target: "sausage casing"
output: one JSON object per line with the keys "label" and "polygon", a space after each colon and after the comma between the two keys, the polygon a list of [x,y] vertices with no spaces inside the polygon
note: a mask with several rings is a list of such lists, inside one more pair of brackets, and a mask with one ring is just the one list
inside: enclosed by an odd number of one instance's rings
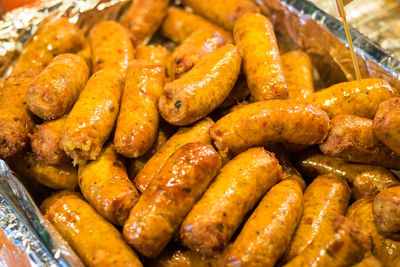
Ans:
{"label": "sausage casing", "polygon": [[160,171],[140,197],[138,202],[132,209],[129,217],[124,226],[123,233],[127,242],[142,254],[148,257],[156,257],[163,249],[171,239],[186,215],[206,188],[218,171],[222,164],[220,158],[213,148],[209,145],[201,143],[189,143],[178,149],[166,162]]}
{"label": "sausage casing", "polygon": [[169,56],[170,56],[169,52],[164,46],[158,45],[157,46],[151,45],[146,46],[144,45],[139,45],[136,49],[135,54],[135,58],[138,59],[146,60],[152,62],[152,63],[160,65],[166,75],[167,73],[166,69],[167,67],[167,61]]}
{"label": "sausage casing", "polygon": [[374,220],[375,224],[380,231],[387,232],[400,232],[400,186],[395,186],[381,191],[380,193],[376,195],[373,201],[372,209],[374,216]]}

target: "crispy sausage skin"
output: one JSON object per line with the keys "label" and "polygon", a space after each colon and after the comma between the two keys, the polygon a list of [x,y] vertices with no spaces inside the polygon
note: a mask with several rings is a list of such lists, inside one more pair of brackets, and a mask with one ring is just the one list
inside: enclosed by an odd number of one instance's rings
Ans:
{"label": "crispy sausage skin", "polygon": [[372,120],[351,115],[338,115],[331,119],[331,128],[327,138],[325,140],[319,147],[322,152],[327,155],[339,157],[345,159],[346,161],[378,165],[389,168],[400,169],[400,155],[397,155],[377,139],[373,131]]}
{"label": "crispy sausage skin", "polygon": [[331,232],[334,220],[337,215],[345,215],[348,205],[350,199],[351,191],[349,187],[345,181],[333,175],[321,175],[314,180],[307,188],[304,194],[304,210],[298,227],[297,228],[284,258],[285,261],[289,261],[298,255],[302,254],[306,249],[315,239],[318,234]]}
{"label": "crispy sausage skin", "polygon": [[125,82],[125,86],[121,102],[121,106],[117,122],[114,138],[114,144],[118,153],[129,158],[135,158],[141,156],[147,152],[153,144],[157,134],[159,119],[157,104],[158,99],[162,93],[162,89],[165,79],[164,73],[160,65],[143,60],[136,60],[131,62],[128,68]]}
{"label": "crispy sausage skin", "polygon": [[279,51],[274,31],[271,23],[266,17],[261,14],[248,14],[241,17],[235,24],[234,31],[234,39],[243,57],[243,68],[253,101],[260,101],[272,99],[285,99],[288,95],[286,82],[281,65]]}
{"label": "crispy sausage skin", "polygon": [[54,119],[58,118],[68,111],[75,102],[86,83],[89,75],[89,70],[84,60],[80,57],[74,54],[62,54],[55,57],[43,71],[34,78],[26,94],[27,105],[32,112],[39,117],[46,120]]}
{"label": "crispy sausage skin", "polygon": [[89,40],[92,52],[93,73],[106,68],[111,68],[124,75],[127,69],[129,63],[133,58],[133,47],[129,37],[128,31],[119,23],[112,21],[102,21],[93,27],[89,33]]}
{"label": "crispy sausage skin", "polygon": [[349,163],[342,159],[321,154],[320,152],[312,151],[306,151],[298,155],[295,161],[296,164],[301,173],[306,177],[313,178],[319,175],[328,174],[334,174],[348,182],[352,190],[352,198],[356,200],[366,197],[373,197],[381,191],[389,187],[400,185],[400,183],[396,175],[387,169],[377,166],[361,164],[355,164]]}
{"label": "crispy sausage skin", "polygon": [[207,18],[211,21],[224,28],[228,30],[233,30],[235,21],[244,15],[248,13],[255,13],[259,12],[259,8],[257,6],[253,1],[249,0],[232,0],[228,1],[220,0],[183,0],[184,5],[191,7],[195,12]]}
{"label": "crispy sausage skin", "polygon": [[235,154],[239,153],[252,146],[263,146],[285,141],[291,143],[309,145],[321,143],[328,134],[329,126],[329,118],[325,112],[309,104],[295,100],[269,100],[253,103],[245,106],[221,118],[210,130],[210,134],[216,145],[220,149]]}
{"label": "crispy sausage skin", "polygon": [[199,143],[189,143],[178,149],[166,162],[160,171],[140,197],[138,202],[132,209],[129,217],[124,226],[123,233],[126,241],[142,254],[148,257],[156,257],[163,249],[171,239],[186,215],[207,187],[222,165],[221,160],[217,153],[210,145]]}
{"label": "crispy sausage skin", "polygon": [[60,139],[60,146],[74,161],[74,163],[82,163],[87,160],[92,160],[96,159],[100,152],[103,145],[108,138],[113,128],[118,113],[121,95],[123,88],[122,84],[123,80],[120,74],[112,69],[107,69],[99,71],[92,75],[87,84],[81,93],[77,101],[68,116],[65,126],[65,130]]}
{"label": "crispy sausage skin", "polygon": [[281,60],[282,68],[284,75],[286,79],[288,91],[288,98],[291,99],[305,100],[312,94],[314,93],[313,76],[313,66],[311,61],[308,55],[304,52],[300,50],[296,50],[285,53],[281,56]]}
{"label": "crispy sausage skin", "polygon": [[376,137],[387,146],[396,153],[400,155],[400,99],[399,97],[396,97],[388,99],[380,104],[378,109],[373,120],[373,130]]}
{"label": "crispy sausage skin", "polygon": [[226,164],[220,171],[215,180],[189,213],[181,225],[180,236],[183,244],[193,250],[207,256],[216,256],[222,252],[248,212],[253,208],[266,191],[279,181],[282,175],[282,171],[278,161],[272,153],[268,152],[259,146],[258,148],[251,148],[237,156]]}
{"label": "crispy sausage skin", "polygon": [[104,219],[86,202],[74,193],[61,192],[61,195],[53,195],[47,204],[42,205],[41,210],[45,212],[44,217],[50,221],[62,236],[77,253],[87,266],[127,266],[138,267],[142,265],[136,254],[125,242],[120,232],[110,223]]}
{"label": "crispy sausage skin", "polygon": [[169,157],[185,144],[193,142],[199,142],[207,144],[211,144],[211,139],[208,133],[209,129],[214,123],[211,119],[206,118],[189,127],[181,128],[152,156],[136,176],[135,179],[135,183],[139,191],[143,192],[161,169]]}
{"label": "crispy sausage skin", "polygon": [[308,101],[326,111],[330,117],[334,117],[335,115],[344,114],[354,115],[366,118],[372,119],[376,112],[380,103],[398,94],[395,89],[390,86],[386,81],[376,78],[370,78],[368,79],[362,79],[360,83],[356,81],[345,82],[336,84],[328,88],[319,91],[309,96]]}
{"label": "crispy sausage skin", "polygon": [[130,32],[130,36],[134,47],[135,47],[141,44],[145,44],[149,41],[156,30],[157,30],[165,16],[170,2],[169,0],[134,0],[126,14],[121,18],[121,24],[127,28]]}
{"label": "crispy sausage skin", "polygon": [[281,256],[289,244],[292,235],[300,218],[302,212],[303,198],[302,190],[298,183],[292,180],[284,180],[275,186],[266,194],[245,224],[240,233],[232,245],[228,250],[222,262],[222,266],[274,266],[276,262]]}
{"label": "crispy sausage skin", "polygon": [[331,222],[332,226],[325,231],[321,231],[312,243],[305,249],[303,253],[294,258],[294,259],[284,266],[287,267],[309,266],[322,267],[326,266],[339,267],[350,266],[361,261],[366,253],[371,249],[371,240],[367,233],[363,232],[358,225],[354,224],[351,220],[339,215],[335,217],[333,222]]}
{"label": "crispy sausage skin", "polygon": [[375,224],[380,231],[387,232],[400,232],[400,186],[396,186],[394,187],[388,188],[382,191],[376,195],[373,201],[372,210],[373,211]]}
{"label": "crispy sausage skin", "polygon": [[57,165],[68,162],[69,159],[65,152],[59,147],[60,143],[60,138],[64,130],[64,126],[66,121],[66,115],[60,118],[52,121],[48,121],[34,127],[32,134],[29,135],[31,144],[31,148],[34,154],[36,160],[40,163],[46,165]]}
{"label": "crispy sausage skin", "polygon": [[79,166],[78,179],[81,191],[85,198],[96,210],[100,214],[114,224],[123,225],[129,215],[130,210],[138,200],[139,195],[137,190],[129,179],[126,169],[118,155],[111,144],[104,148],[104,150],[97,160]]}
{"label": "crispy sausage skin", "polygon": [[159,100],[158,107],[163,118],[171,124],[180,126],[192,123],[206,116],[222,103],[231,91],[239,74],[241,66],[241,57],[236,47],[229,44],[215,50],[202,57],[192,69],[180,78],[171,82],[166,84],[163,89],[163,93]]}

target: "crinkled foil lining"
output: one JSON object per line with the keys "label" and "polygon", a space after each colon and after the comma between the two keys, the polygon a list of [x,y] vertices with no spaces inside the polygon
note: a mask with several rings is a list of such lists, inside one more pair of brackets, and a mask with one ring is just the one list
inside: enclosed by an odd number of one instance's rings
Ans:
{"label": "crinkled foil lining", "polygon": [[[255,0],[261,8],[262,12],[270,18],[279,34],[292,48],[299,47],[305,50],[311,57],[314,65],[318,70],[325,86],[342,81],[354,79],[351,58],[346,47],[345,35],[341,24],[338,20],[319,9],[311,3],[304,0]],[[32,266],[81,266],[82,264],[78,258],[49,223],[43,218],[28,193],[4,162],[0,159],[0,226],[10,240],[25,251]],[[96,22],[107,19],[114,20],[118,18],[126,5],[126,0],[49,0],[34,8],[21,8],[7,14],[4,19],[0,21],[0,74],[5,78],[15,59],[25,44],[35,32],[41,22],[62,16],[68,16],[71,22],[77,23],[86,33]],[[351,31],[363,77],[381,77],[400,90],[400,61],[393,56],[385,52],[374,43],[353,28]]]}

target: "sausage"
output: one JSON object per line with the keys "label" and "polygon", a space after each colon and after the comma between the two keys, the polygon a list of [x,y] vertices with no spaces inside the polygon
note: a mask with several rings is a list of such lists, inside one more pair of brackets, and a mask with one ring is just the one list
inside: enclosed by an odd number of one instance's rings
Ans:
{"label": "sausage", "polygon": [[369,236],[360,229],[360,227],[345,217],[339,215],[334,218],[333,225],[324,231],[321,231],[312,243],[305,249],[303,253],[299,255],[283,267],[312,266],[318,267],[320,266],[341,267],[350,266],[361,261],[366,253],[371,249],[371,241]]}
{"label": "sausage", "polygon": [[201,29],[211,28],[220,33],[226,39],[232,39],[232,34],[229,32],[213,24],[202,17],[189,12],[187,12],[182,9],[174,7],[168,7],[167,15],[162,25],[161,30],[162,35],[167,38],[177,43],[180,43],[196,30]]}
{"label": "sausage", "polygon": [[170,1],[168,0],[134,0],[130,6],[128,12],[121,18],[121,24],[127,28],[130,32],[130,36],[134,47],[135,47],[141,44],[146,44],[151,38],[156,30],[157,30],[166,14]]}
{"label": "sausage", "polygon": [[302,152],[295,161],[296,165],[298,166],[301,173],[306,177],[313,178],[319,175],[328,174],[334,174],[348,182],[352,190],[352,198],[356,200],[365,197],[373,197],[381,191],[389,187],[400,185],[400,183],[396,175],[390,171],[382,167],[362,164],[352,164],[347,162],[342,159],[321,154],[321,153],[313,151],[308,151],[306,152]]}
{"label": "sausage", "polygon": [[146,46],[144,45],[139,45],[136,49],[135,58],[138,59],[146,60],[152,62],[152,63],[160,65],[166,74],[165,68],[166,69],[168,57],[170,56],[168,50],[164,47],[160,45],[155,46],[153,45]]}
{"label": "sausage", "polygon": [[354,265],[351,266],[354,267],[382,267],[382,264],[372,255],[368,255],[370,256],[365,256],[363,260],[358,263]]}
{"label": "sausage", "polygon": [[266,194],[245,224],[236,239],[228,250],[222,262],[222,266],[274,266],[276,262],[281,256],[289,244],[292,235],[300,218],[302,212],[303,198],[302,190],[298,183],[292,180],[284,180],[275,186]]}
{"label": "sausage", "polygon": [[231,31],[233,30],[235,21],[244,15],[248,13],[257,13],[260,11],[256,4],[250,0],[232,0],[228,1],[220,0],[182,0],[183,4],[192,8],[194,12],[199,14],[205,17],[211,21],[224,28]]}
{"label": "sausage", "polygon": [[294,100],[270,100],[253,103],[245,106],[221,118],[210,130],[210,135],[219,149],[235,154],[239,153],[250,147],[257,146],[264,146],[284,141],[297,144],[311,145],[321,143],[327,135],[329,130],[329,118],[325,112],[307,103]]}
{"label": "sausage", "polygon": [[313,104],[326,111],[331,118],[336,115],[343,114],[353,115],[362,117],[372,119],[376,112],[380,103],[398,94],[396,90],[389,85],[386,81],[376,78],[369,78],[367,79],[362,79],[360,83],[358,81],[354,81],[339,83],[310,95],[308,101]]}
{"label": "sausage", "polygon": [[215,180],[201,198],[195,205],[182,223],[180,231],[180,238],[183,244],[192,250],[206,256],[216,256],[221,253],[247,214],[270,188],[279,181],[282,175],[282,170],[278,161],[272,153],[268,152],[259,146],[258,148],[251,148],[237,156],[226,164],[220,171]]}
{"label": "sausage", "polygon": [[26,94],[27,105],[32,112],[39,117],[46,120],[54,119],[58,118],[68,111],[75,102],[86,83],[89,75],[89,70],[84,60],[79,56],[72,54],[62,54],[55,57],[43,71],[34,78]]}
{"label": "sausage", "polygon": [[112,21],[102,21],[92,28],[89,33],[89,40],[92,52],[92,57],[93,73],[106,68],[112,68],[123,75],[125,75],[129,62],[133,59],[133,48],[130,40],[128,31],[119,23]]}
{"label": "sausage", "polygon": [[202,28],[190,34],[178,47],[177,46],[169,58],[168,69],[168,74],[172,81],[178,78],[183,74],[188,71],[205,55],[228,43],[232,43],[232,40],[226,40],[223,35],[219,32],[212,28],[208,28],[202,29]]}
{"label": "sausage", "polygon": [[180,126],[192,123],[206,116],[223,102],[232,89],[240,72],[241,62],[241,58],[239,53],[235,46],[231,45],[225,45],[202,57],[192,69],[179,79],[166,84],[163,89],[163,93],[159,100],[158,107],[163,118],[171,124]]}
{"label": "sausage", "polygon": [[74,53],[80,50],[84,46],[85,39],[82,33],[78,27],[68,21],[68,18],[63,17],[47,24],[24,49],[18,59],[12,71],[11,76],[15,77],[20,76],[25,76],[34,77],[41,72],[52,59],[55,56],[62,53]]}
{"label": "sausage", "polygon": [[373,122],[373,130],[376,137],[383,143],[393,151],[399,155],[400,155],[400,133],[398,129],[400,128],[400,97],[393,97],[381,103],[374,117]]}
{"label": "sausage", "polygon": [[[77,253],[86,265],[91,266],[130,266],[138,267],[142,265],[134,251],[125,243],[121,234],[113,225],[104,219],[87,203],[74,193],[68,194],[63,192],[61,196],[53,195],[50,205],[45,205],[46,211],[44,217],[49,220],[62,236]],[[42,204],[42,211],[45,211]]]}
{"label": "sausage", "polygon": [[77,52],[76,55],[77,55],[83,59],[86,63],[89,70],[89,74],[91,73],[92,65],[92,52],[91,47],[89,41],[85,39],[82,49]]}
{"label": "sausage", "polygon": [[59,190],[61,191],[57,191],[49,196],[43,200],[39,208],[41,213],[42,213],[44,216],[47,212],[61,197],[71,195],[75,195],[83,199],[83,197],[80,193],[76,191],[66,190]]}
{"label": "sausage", "polygon": [[207,144],[211,144],[211,139],[208,133],[209,128],[215,123],[211,119],[206,118],[189,127],[181,128],[152,156],[136,176],[134,181],[136,186],[139,190],[139,191],[144,192],[147,187],[163,166],[168,158],[174,153],[181,147],[186,144],[192,142],[199,142]]}
{"label": "sausage", "polygon": [[218,107],[218,110],[223,110],[228,108],[234,105],[239,104],[245,100],[250,93],[247,84],[245,76],[241,74],[239,74],[239,76],[235,84],[230,93],[226,98],[222,104]]}
{"label": "sausage", "polygon": [[305,100],[314,92],[313,77],[313,66],[311,61],[308,55],[304,52],[300,50],[295,50],[286,53],[281,56],[281,60],[282,68],[284,75],[286,79],[288,92],[288,98],[291,99]]}
{"label": "sausage", "polygon": [[243,57],[243,68],[253,101],[260,101],[272,99],[285,99],[288,95],[287,84],[285,79],[280,61],[280,57],[277,42],[272,24],[266,17],[261,14],[247,14],[240,18],[235,24],[233,32],[235,42],[239,49]]}
{"label": "sausage", "polygon": [[400,169],[400,155],[397,155],[393,152],[376,138],[373,131],[372,120],[351,115],[338,115],[331,119],[331,128],[327,138],[325,140],[319,147],[322,152],[327,155],[339,157],[345,159],[346,161],[370,164],[382,166],[387,168]]}
{"label": "sausage", "polygon": [[385,236],[380,233],[374,222],[374,218],[372,210],[372,198],[362,198],[350,206],[347,213],[347,217],[352,220],[357,224],[358,224],[363,231],[371,236],[373,245],[372,250],[373,255],[385,266],[394,266],[400,256],[400,241]]}
{"label": "sausage", "polygon": [[123,230],[124,236],[128,243],[142,254],[148,257],[156,257],[163,249],[171,239],[186,215],[207,187],[220,168],[222,163],[216,151],[209,145],[201,143],[189,143],[178,149],[166,162],[160,171],[140,197],[138,202],[133,208],[128,219],[125,223]]}
{"label": "sausage", "polygon": [[400,232],[400,186],[396,186],[389,188],[385,189],[375,196],[372,206],[372,210],[374,215],[374,220],[375,224],[380,231],[387,232]]}
{"label": "sausage", "polygon": [[116,127],[114,138],[114,144],[117,152],[122,155],[129,158],[135,158],[143,155],[150,149],[156,137],[159,121],[159,116],[157,106],[157,102],[162,92],[162,88],[165,80],[165,76],[160,65],[142,60],[136,60],[130,63],[126,76],[125,85],[122,98],[121,105]]}
{"label": "sausage", "polygon": [[60,118],[52,121],[48,121],[34,127],[32,134],[29,135],[31,143],[31,148],[34,154],[35,159],[40,163],[46,165],[59,165],[65,163],[69,161],[69,159],[65,152],[59,147],[60,143],[60,138],[64,130],[64,126],[66,121],[66,115]]}
{"label": "sausage", "polygon": [[77,169],[73,167],[71,163],[67,163],[57,166],[43,165],[39,163],[29,153],[24,155],[18,155],[8,159],[7,163],[11,168],[15,172],[27,178],[35,181],[44,186],[54,189],[73,189],[77,186],[78,182],[78,178]]}
{"label": "sausage", "polygon": [[65,130],[60,139],[60,147],[74,160],[74,164],[78,163],[82,163],[87,160],[95,160],[99,154],[103,145],[108,138],[113,128],[118,113],[120,100],[123,88],[122,85],[123,80],[120,74],[112,69],[107,69],[99,71],[92,75],[87,84],[81,93],[77,101],[68,116],[65,126]]}
{"label": "sausage", "polygon": [[287,262],[306,251],[305,250],[315,240],[319,233],[326,233],[331,232],[334,220],[337,215],[345,215],[348,205],[350,199],[351,191],[349,187],[345,181],[333,175],[321,175],[316,178],[307,188],[304,194],[304,210],[299,224],[296,230],[292,240],[285,254],[284,260]]}

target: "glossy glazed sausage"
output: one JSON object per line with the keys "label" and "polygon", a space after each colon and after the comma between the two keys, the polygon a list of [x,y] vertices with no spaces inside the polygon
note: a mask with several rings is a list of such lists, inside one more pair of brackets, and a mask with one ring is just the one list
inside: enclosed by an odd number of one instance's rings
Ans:
{"label": "glossy glazed sausage", "polygon": [[77,55],[83,59],[86,63],[89,70],[89,74],[91,73],[92,67],[92,52],[90,44],[88,40],[86,38],[85,40],[82,49],[77,52],[76,55]]}
{"label": "glossy glazed sausage", "polygon": [[104,148],[103,152],[97,160],[79,166],[78,179],[81,191],[85,198],[96,210],[100,214],[114,224],[123,225],[129,215],[129,212],[138,200],[139,195],[137,190],[129,179],[126,169],[118,155],[111,144]]}
{"label": "glossy glazed sausage", "polygon": [[159,119],[157,104],[158,99],[162,93],[165,77],[163,70],[160,65],[152,63],[148,61],[140,60],[135,60],[130,63],[127,71],[124,90],[121,102],[121,106],[115,130],[114,141],[115,148],[118,153],[129,158],[135,158],[141,156],[147,152],[153,144],[157,134]]}
{"label": "glossy glazed sausage", "polygon": [[239,74],[239,76],[235,84],[230,93],[226,98],[222,104],[217,108],[220,110],[224,110],[234,105],[239,104],[244,101],[249,96],[250,92],[248,87],[247,84],[245,76],[243,74]]}
{"label": "glossy glazed sausage", "polygon": [[189,143],[178,149],[166,162],[160,171],[140,197],[138,202],[132,209],[129,217],[124,226],[123,233],[125,238],[129,244],[142,254],[148,257],[156,257],[163,249],[171,239],[186,215],[207,187],[221,166],[221,160],[217,153],[210,145],[199,143]]}
{"label": "glossy glazed sausage", "polygon": [[302,212],[303,198],[302,190],[298,183],[292,180],[284,180],[275,186],[265,195],[244,226],[236,239],[228,250],[222,262],[222,266],[274,266],[276,262],[282,255],[289,244],[292,235],[300,218]]}
{"label": "glossy glazed sausage", "polygon": [[327,155],[339,157],[345,159],[346,161],[370,164],[382,166],[387,168],[400,169],[400,155],[397,155],[377,139],[373,131],[372,120],[351,115],[338,115],[331,119],[331,128],[327,138],[325,140],[319,147],[322,152]]}
{"label": "glossy glazed sausage", "polygon": [[146,44],[151,38],[156,30],[157,30],[166,14],[170,1],[168,0],[134,0],[126,14],[121,18],[121,24],[125,26],[130,32],[130,36],[134,47],[135,47],[141,44]]}
{"label": "glossy glazed sausage", "polygon": [[210,130],[210,134],[216,145],[220,149],[235,154],[239,153],[252,146],[263,146],[285,141],[295,144],[300,144],[309,145],[321,143],[328,134],[329,126],[329,118],[325,112],[309,104],[294,100],[270,100],[249,104],[221,118]]}
{"label": "glossy glazed sausage", "polygon": [[34,78],[26,94],[26,99],[28,107],[34,114],[43,119],[47,120],[59,118],[61,116],[69,110],[75,102],[86,83],[89,75],[89,70],[84,60],[80,57],[74,54],[62,54],[55,57],[43,71]]}
{"label": "glossy glazed sausage", "polygon": [[207,256],[216,256],[221,253],[247,214],[270,188],[279,181],[282,175],[282,170],[278,161],[272,153],[268,152],[259,146],[258,148],[251,148],[237,156],[226,164],[220,171],[214,181],[189,213],[181,225],[180,234],[180,238],[183,244],[192,250]]}
{"label": "glossy glazed sausage", "polygon": [[123,88],[122,84],[123,80],[120,74],[112,69],[108,69],[99,71],[92,75],[87,84],[81,93],[77,101],[68,116],[65,126],[65,130],[60,139],[60,146],[74,161],[74,163],[82,163],[87,160],[95,160],[99,154],[103,145],[108,138],[114,126],[119,109],[120,100]]}
{"label": "glossy glazed sausage", "polygon": [[48,121],[34,127],[32,132],[33,133],[29,135],[31,144],[31,148],[35,158],[39,163],[47,165],[57,165],[68,162],[69,159],[65,152],[59,147],[60,143],[60,138],[64,130],[64,126],[67,118],[68,117],[64,116],[60,118],[52,121]]}
{"label": "glossy glazed sausage", "polygon": [[375,224],[380,231],[387,232],[400,232],[400,186],[396,186],[382,190],[379,194],[378,193],[375,197],[373,201],[372,209],[374,216],[374,220]]}
{"label": "glossy glazed sausage", "polygon": [[241,66],[241,57],[235,46],[229,44],[215,50],[201,58],[193,68],[183,76],[178,79],[166,84],[163,89],[163,93],[159,100],[158,107],[163,118],[171,124],[180,126],[192,123],[206,116],[222,103],[231,91],[239,74]]}
{"label": "glossy glazed sausage", "polygon": [[351,191],[349,187],[345,181],[333,175],[321,175],[316,178],[307,188],[304,194],[304,209],[301,219],[286,253],[284,259],[286,262],[303,253],[306,249],[315,239],[319,233],[326,233],[330,232],[333,225],[334,218],[338,215],[345,215],[348,205],[350,199]]}
{"label": "glossy glazed sausage", "polygon": [[188,143],[193,142],[201,142],[207,144],[211,144],[211,139],[208,133],[209,129],[214,123],[210,118],[206,118],[189,127],[181,128],[152,156],[136,176],[135,179],[135,183],[139,191],[143,192],[161,169],[165,163],[168,158],[174,153],[182,146]]}
{"label": "glossy glazed sausage", "polygon": [[400,131],[399,133],[400,125],[400,97],[395,97],[387,100],[381,103],[374,117],[373,122],[373,130],[376,137],[387,146],[396,153],[400,156]]}
{"label": "glossy glazed sausage", "polygon": [[77,253],[86,265],[91,266],[131,266],[138,267],[142,265],[136,254],[125,242],[120,232],[110,223],[104,219],[87,203],[74,193],[69,194],[64,192],[59,197],[57,194],[52,196],[48,204],[44,204],[41,210],[46,210],[44,217],[49,220],[62,236]]}
{"label": "glossy glazed sausage", "polygon": [[165,73],[166,73],[167,62],[169,55],[170,57],[169,52],[164,46],[158,45],[157,46],[151,45],[147,46],[143,45],[139,45],[136,49],[135,56],[136,59],[140,59],[149,61],[155,64],[156,64],[160,65]]}
{"label": "glossy glazed sausage", "polygon": [[288,98],[291,99],[305,100],[314,92],[313,77],[313,66],[311,61],[308,55],[304,52],[300,50],[296,50],[285,53],[281,57],[281,63],[283,72],[286,79],[288,92]]}
{"label": "glossy glazed sausage", "polygon": [[326,111],[331,118],[336,115],[343,114],[354,115],[366,118],[372,119],[376,112],[380,103],[398,94],[396,90],[389,85],[386,81],[376,78],[371,78],[367,79],[362,79],[360,84],[358,81],[354,81],[339,83],[310,95],[308,101]]}
{"label": "glossy glazed sausage", "polygon": [[183,4],[192,8],[194,12],[199,14],[207,18],[211,21],[224,28],[228,30],[232,30],[234,26],[235,21],[244,15],[248,13],[255,13],[259,12],[259,9],[255,3],[249,0],[232,0],[228,1],[220,0],[182,0]]}
{"label": "glossy glazed sausage", "polygon": [[89,33],[89,40],[92,52],[93,73],[106,68],[111,68],[118,72],[124,76],[128,66],[128,64],[133,58],[133,48],[130,40],[128,31],[119,23],[112,21],[102,21],[92,28]]}
{"label": "glossy glazed sausage", "polygon": [[310,266],[321,267],[327,266],[334,267],[339,267],[350,266],[361,261],[366,253],[371,249],[371,240],[367,233],[363,232],[358,225],[355,224],[350,220],[342,216],[335,216],[332,226],[324,231],[320,232],[313,242],[305,249],[303,253],[294,258],[294,259],[284,266],[287,267]]}
{"label": "glossy glazed sausage", "polygon": [[266,17],[261,14],[247,14],[242,17],[235,23],[234,32],[234,39],[243,57],[243,69],[246,76],[249,89],[254,101],[260,101],[272,99],[284,99],[288,97],[287,85],[280,61],[279,51],[273,27],[270,21]]}

